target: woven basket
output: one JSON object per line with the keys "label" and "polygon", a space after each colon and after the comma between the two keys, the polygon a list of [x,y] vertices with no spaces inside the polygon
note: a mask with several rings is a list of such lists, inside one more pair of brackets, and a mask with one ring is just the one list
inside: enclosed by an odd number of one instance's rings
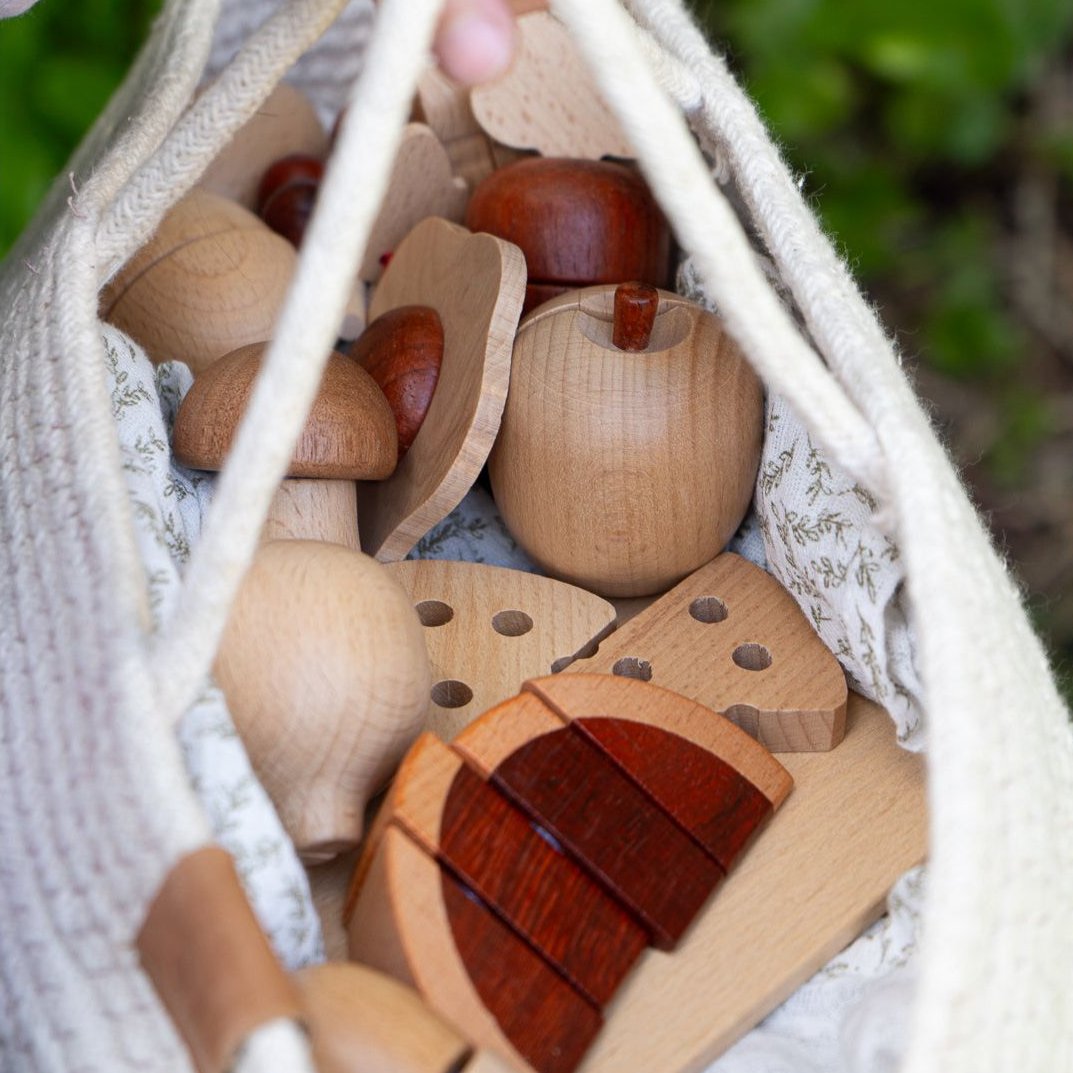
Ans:
{"label": "woven basket", "polygon": [[[264,374],[169,619],[154,630],[110,410],[97,305],[98,292],[299,57],[299,76],[324,103],[339,103],[360,62],[370,25],[368,5],[353,4],[315,48],[344,6],[343,0],[233,4],[216,35],[222,0],[169,0],[141,56],[69,167],[77,185],[61,182],[2,268],[0,422],[4,444],[0,493],[0,639],[3,758],[0,976],[5,1000],[5,1069],[185,1069],[188,1061],[138,962],[133,943],[152,897],[176,861],[212,839],[176,745],[174,727],[206,681],[223,623],[319,379],[432,35],[441,0],[383,0]],[[552,0],[615,112],[703,287],[765,383],[799,415],[824,454],[867,489],[878,505],[874,522],[901,547],[926,713],[931,847],[925,940],[904,1071],[968,1072],[1073,1070],[1073,751],[1067,716],[1017,593],[899,367],[893,348],[818,226],[748,102],[676,0]],[[740,196],[740,216],[733,211],[697,144]],[[239,42],[242,47],[195,100],[195,90]],[[766,275],[746,233],[760,241],[775,271]]]}

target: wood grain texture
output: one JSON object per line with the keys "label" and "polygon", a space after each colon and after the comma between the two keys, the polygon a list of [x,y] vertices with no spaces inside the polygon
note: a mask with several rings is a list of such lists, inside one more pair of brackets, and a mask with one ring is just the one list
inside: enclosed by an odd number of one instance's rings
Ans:
{"label": "wood grain texture", "polygon": [[291,478],[282,481],[272,500],[261,535],[262,542],[276,540],[303,539],[341,545],[354,551],[360,551],[360,539],[357,515],[357,490],[354,481]]}
{"label": "wood grain texture", "polygon": [[382,314],[370,324],[350,349],[350,357],[367,371],[383,392],[395,416],[400,459],[408,451],[425,418],[438,381],[444,346],[443,325],[435,310],[426,306],[401,306]]}
{"label": "wood grain texture", "polygon": [[512,534],[545,572],[608,597],[639,596],[664,590],[720,552],[739,524],[751,500],[762,437],[762,391],[758,381],[716,317],[664,291],[648,349],[635,353],[616,350],[611,340],[614,287],[573,293],[547,304],[523,322],[516,340],[509,393],[499,435],[488,462],[495,502]]}
{"label": "wood grain texture", "polygon": [[499,167],[519,159],[520,153],[496,142],[487,136],[474,117],[470,100],[470,90],[453,82],[435,65],[430,65],[419,80],[413,110],[414,118],[430,127],[447,152],[454,174],[465,182],[469,191]]}
{"label": "wood grain texture", "polygon": [[586,64],[565,27],[549,13],[539,12],[519,17],[516,60],[504,77],[473,89],[470,98],[476,122],[492,139],[515,148],[535,150],[545,156],[598,159],[604,156],[629,157],[634,154],[616,118],[604,102]]}
{"label": "wood grain texture", "polygon": [[672,949],[726,873],[675,824],[624,773],[580,733],[569,726],[527,742],[494,769],[489,781],[545,830],[639,919],[659,948]]}
{"label": "wood grain texture", "polygon": [[416,992],[388,976],[359,964],[321,964],[294,974],[301,996],[305,1023],[309,1031],[318,1073],[450,1073],[468,1060],[472,1050],[462,1036],[428,1008]]}
{"label": "wood grain texture", "polygon": [[685,739],[656,726],[609,717],[576,718],[571,725],[615,763],[680,825],[728,873],[739,856],[773,815],[773,804],[752,784],[727,763]]}
{"label": "wood grain texture", "polygon": [[149,908],[136,940],[138,957],[188,1049],[199,1073],[227,1073],[247,1036],[259,1026],[278,1017],[299,1017],[301,1006],[297,990],[276,959],[247,900],[230,854],[217,847],[204,847],[179,860],[164,881]]}
{"label": "wood grain texture", "polygon": [[[396,464],[397,442],[394,416],[380,388],[360,365],[337,352],[330,355],[317,394],[288,466],[288,477],[340,480],[381,479],[393,473]],[[180,405],[173,430],[173,450],[177,460],[194,469],[218,470],[223,464],[249,402],[267,344],[245,346],[222,357],[196,379]]]}
{"label": "wood grain texture", "polygon": [[328,861],[306,865],[306,872],[315,907],[322,929],[326,957],[329,962],[345,961],[347,957],[347,938],[343,921],[347,895],[360,853],[360,848],[342,853]]}
{"label": "wood grain texture", "polygon": [[459,956],[485,1006],[523,1058],[539,1073],[572,1073],[602,1026],[600,1011],[589,1003],[501,922],[495,915],[472,897],[444,871],[441,876],[444,903]]}
{"label": "wood grain texture", "polygon": [[532,157],[497,170],[475,189],[466,210],[466,226],[474,231],[487,232],[517,245],[525,256],[529,282],[580,287],[637,280],[665,288],[670,280],[670,234],[666,220],[641,175],[634,169],[614,162]]}
{"label": "wood grain texture", "polygon": [[524,682],[522,694],[531,694],[564,721],[611,715],[618,719],[649,723],[674,733],[726,762],[754,785],[777,809],[790,793],[792,782],[783,764],[774,758],[767,749],[727,719],[713,716],[713,709],[656,683],[644,683],[630,677],[609,676],[605,673],[569,673]]}
{"label": "wood grain texture", "polygon": [[582,589],[535,574],[476,563],[435,560],[413,560],[387,565],[391,573],[408,593],[426,625],[425,636],[434,682],[449,680],[464,682],[473,693],[470,702],[450,709],[432,700],[428,728],[447,741],[477,716],[517,693],[520,682],[549,673],[558,663],[584,651],[607,633],[616,619],[613,606]]}
{"label": "wood grain texture", "polygon": [[311,103],[300,90],[285,82],[280,82],[254,115],[237,133],[206,170],[199,183],[202,188],[232,199],[251,209],[255,208],[258,185],[266,169],[279,158],[292,154],[304,154],[323,158],[328,152],[328,138]]}
{"label": "wood grain texture", "polygon": [[363,485],[358,496],[364,549],[384,561],[401,560],[432,526],[454,509],[479,475],[497,434],[510,377],[510,357],[524,290],[524,259],[515,247],[486,235],[473,235],[446,220],[430,219],[419,224],[399,246],[374,295],[369,311],[371,319],[402,305],[427,305],[435,309],[443,322],[445,346],[439,381],[425,421],[411,448],[389,481]]}
{"label": "wood grain texture", "polygon": [[633,282],[617,285],[614,294],[614,311],[612,335],[612,343],[617,349],[631,351],[644,351],[649,345],[652,331],[659,306],[659,291],[650,284]]}
{"label": "wood grain texture", "polygon": [[405,829],[429,854],[438,858],[455,876],[595,1004],[601,1007],[608,1001],[647,944],[647,934],[587,873],[538,834],[524,814],[464,765],[460,757],[428,733],[416,741],[402,765],[385,806],[389,821]]}
{"label": "wood grain texture", "polygon": [[242,346],[270,339],[297,261],[293,247],[247,210],[209,192],[195,190],[174,207],[153,237],[117,275],[102,294],[102,316],[140,344],[155,363],[173,360],[186,362],[196,376],[220,357]]}
{"label": "wood grain texture", "polygon": [[530,820],[491,786],[460,763],[444,802],[439,850],[442,861],[490,907],[598,1008],[607,1004],[648,944],[647,932],[586,871],[535,830]]}
{"label": "wood grain texture", "polygon": [[891,722],[882,710],[853,694],[845,742],[831,753],[786,755],[783,759],[796,788],[777,818],[730,875],[672,958],[645,958],[617,996],[604,1029],[580,1068],[580,1073],[621,1073],[625,1069],[657,1069],[677,1073],[702,1069],[781,1002],[880,915],[888,890],[905,870],[921,862],[926,854],[927,832],[923,759],[898,748]]}
{"label": "wood grain texture", "polygon": [[[594,657],[573,662],[567,672],[612,673],[621,660],[648,664],[653,682],[723,714],[774,752],[829,750],[838,744],[844,734],[847,691],[844,673],[789,594],[771,575],[736,555],[724,553],[700,569],[606,639]],[[753,671],[734,662],[734,653],[748,644],[759,644],[771,656],[769,668]]]}
{"label": "wood grain texture", "polygon": [[429,216],[461,222],[469,192],[465,182],[452,174],[451,162],[441,142],[427,125],[413,122],[405,127],[378,215],[372,227],[359,272],[359,279],[372,283],[380,279],[383,272],[382,257],[395,251],[413,227]]}
{"label": "wood grain texture", "polygon": [[235,599],[215,664],[215,673],[257,775],[275,804],[285,828],[306,860],[328,858],[356,844],[362,834],[365,802],[384,785],[426,720],[430,681],[421,627],[405,593],[373,559],[342,547],[292,539],[261,545]]}
{"label": "wood grain texture", "polygon": [[414,987],[433,1009],[461,1031],[475,1046],[490,1049],[520,1071],[530,1068],[485,1005],[459,955],[445,905],[439,865],[402,829],[388,824],[350,904],[346,920],[350,957]]}

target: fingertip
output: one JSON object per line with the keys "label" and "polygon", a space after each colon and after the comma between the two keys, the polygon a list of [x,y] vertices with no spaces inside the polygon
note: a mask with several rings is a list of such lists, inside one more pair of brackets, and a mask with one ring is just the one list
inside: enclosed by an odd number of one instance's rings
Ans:
{"label": "fingertip", "polygon": [[506,72],[512,63],[515,49],[515,25],[507,10],[497,5],[481,5],[465,9],[446,18],[437,37],[435,50],[441,67],[448,76],[464,85],[474,85],[493,80]]}

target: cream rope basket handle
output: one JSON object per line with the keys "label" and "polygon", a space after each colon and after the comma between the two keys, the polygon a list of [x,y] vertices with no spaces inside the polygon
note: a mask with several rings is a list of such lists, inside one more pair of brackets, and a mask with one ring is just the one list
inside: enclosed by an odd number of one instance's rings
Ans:
{"label": "cream rope basket handle", "polygon": [[[820,361],[776,300],[731,209],[713,183],[684,121],[656,83],[635,25],[614,0],[553,0],[552,9],[569,27],[636,150],[640,166],[733,333],[770,388],[785,396],[833,458],[873,491],[905,557],[928,697],[932,858],[924,959],[907,1070],[1054,1069],[1056,1056],[1073,1054],[1072,930],[1067,923],[1073,904],[1073,755],[1064,710],[1013,587],[911,392],[886,339],[804,206],[753,113],[675,0],[635,0],[632,7],[678,62],[675,73],[692,72],[699,86],[698,128],[720,146],[829,366]],[[161,644],[183,656],[188,691],[204,670],[320,366],[299,362],[324,353],[377,201],[439,7],[437,0],[384,0],[366,71],[353,99],[262,382],[193,568],[181,612]],[[361,203],[343,208],[343,189],[363,191]]]}

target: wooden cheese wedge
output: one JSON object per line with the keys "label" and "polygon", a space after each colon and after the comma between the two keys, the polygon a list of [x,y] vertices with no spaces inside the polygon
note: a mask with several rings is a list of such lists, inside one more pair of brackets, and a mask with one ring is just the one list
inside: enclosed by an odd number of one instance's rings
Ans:
{"label": "wooden cheese wedge", "polygon": [[472,719],[515,694],[523,680],[546,675],[601,640],[615,626],[615,608],[605,600],[575,586],[527,572],[478,563],[437,560],[411,560],[387,565],[387,569],[410,595],[423,624],[434,682],[428,728],[446,741],[453,737]]}
{"label": "wooden cheese wedge", "polygon": [[720,712],[774,752],[828,750],[839,744],[844,734],[847,691],[845,675],[789,593],[771,575],[738,556],[726,552],[698,570],[602,642],[595,656],[572,663],[567,672],[605,673],[651,681]]}

